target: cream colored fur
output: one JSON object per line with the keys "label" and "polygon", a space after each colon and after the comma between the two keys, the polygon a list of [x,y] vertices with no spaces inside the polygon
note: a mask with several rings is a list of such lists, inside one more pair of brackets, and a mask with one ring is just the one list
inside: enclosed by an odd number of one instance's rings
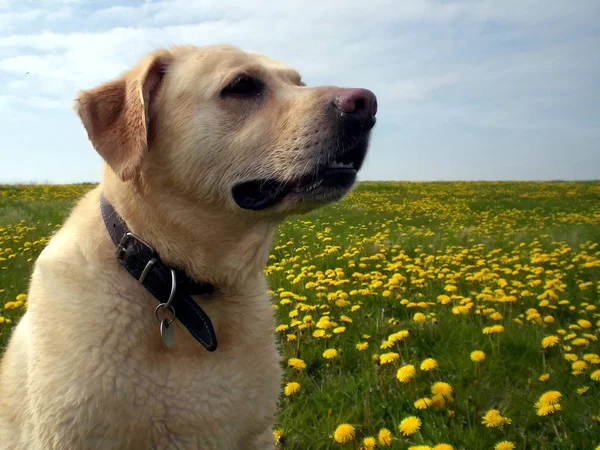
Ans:
{"label": "cream colored fur", "polygon": [[[96,149],[105,161],[102,182],[76,205],[66,222],[37,259],[31,280],[27,312],[14,330],[0,366],[0,448],[29,450],[100,449],[273,449],[272,427],[281,389],[280,357],[275,342],[273,312],[263,272],[275,228],[287,214],[308,208],[285,201],[272,213],[244,212],[233,203],[229,194],[235,181],[276,174],[284,179],[303,172],[320,153],[319,138],[329,132],[326,125],[315,131],[324,97],[332,91],[329,87],[307,88],[293,69],[266,57],[225,46],[199,48],[183,47],[155,52],[118,78],[79,95],[74,105]],[[212,320],[218,339],[218,351],[209,354],[176,320],[174,349],[163,346],[154,312],[156,300],[128,274],[114,257],[112,244],[101,220],[99,201],[102,190],[133,231],[152,244],[166,263],[176,265],[197,279],[212,282],[219,288],[215,295],[196,299]],[[268,94],[259,108],[248,103],[220,99],[218,93],[228,78],[241,70],[254,71],[266,80]]]}

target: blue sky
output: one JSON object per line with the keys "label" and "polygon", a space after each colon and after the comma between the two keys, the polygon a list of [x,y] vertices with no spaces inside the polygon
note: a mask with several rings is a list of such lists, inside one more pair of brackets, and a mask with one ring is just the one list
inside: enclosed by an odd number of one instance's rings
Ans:
{"label": "blue sky", "polygon": [[119,2],[99,0],[0,0],[0,182],[32,181],[69,182],[100,180],[100,161],[70,105],[78,90],[89,88],[118,75],[151,49],[178,44],[202,44],[227,43],[268,54],[296,67],[307,83],[371,88],[378,96],[379,110],[370,155],[360,178],[372,180],[483,180],[599,179],[600,171],[600,1],[521,0],[367,0],[289,0],[284,2],[239,0],[190,0]]}

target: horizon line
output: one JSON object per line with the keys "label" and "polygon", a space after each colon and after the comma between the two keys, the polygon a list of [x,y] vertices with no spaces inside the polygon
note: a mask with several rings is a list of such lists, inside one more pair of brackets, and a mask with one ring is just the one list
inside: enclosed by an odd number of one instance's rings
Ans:
{"label": "horizon line", "polygon": [[[593,183],[600,182],[600,178],[590,179],[562,179],[557,178],[553,179],[449,179],[427,180],[395,180],[391,179],[385,180],[358,180],[356,184],[365,183],[457,183],[461,182],[468,183],[570,183]],[[40,185],[55,186],[82,185],[89,185],[100,184],[102,181],[80,181],[66,182],[38,181],[33,180],[12,182],[0,180],[0,186],[36,186]]]}

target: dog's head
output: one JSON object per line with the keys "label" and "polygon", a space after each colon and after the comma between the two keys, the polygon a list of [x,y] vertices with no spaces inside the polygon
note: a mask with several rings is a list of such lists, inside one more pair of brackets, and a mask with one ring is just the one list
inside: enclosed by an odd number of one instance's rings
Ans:
{"label": "dog's head", "polygon": [[80,92],[74,105],[94,147],[113,171],[123,182],[135,179],[160,180],[178,193],[215,208],[266,214],[283,214],[306,211],[341,198],[352,188],[366,155],[377,109],[375,94],[365,89],[347,89],[331,86],[307,87],[294,69],[264,56],[228,46],[182,47],[154,52],[116,79],[90,90]]}

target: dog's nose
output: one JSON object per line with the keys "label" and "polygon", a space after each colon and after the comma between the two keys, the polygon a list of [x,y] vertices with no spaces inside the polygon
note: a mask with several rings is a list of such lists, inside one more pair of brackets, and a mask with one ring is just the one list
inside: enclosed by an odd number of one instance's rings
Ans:
{"label": "dog's nose", "polygon": [[377,100],[375,94],[369,90],[352,88],[353,89],[341,89],[334,100],[335,107],[344,113],[353,115],[359,119],[363,123],[374,117],[377,111]]}

